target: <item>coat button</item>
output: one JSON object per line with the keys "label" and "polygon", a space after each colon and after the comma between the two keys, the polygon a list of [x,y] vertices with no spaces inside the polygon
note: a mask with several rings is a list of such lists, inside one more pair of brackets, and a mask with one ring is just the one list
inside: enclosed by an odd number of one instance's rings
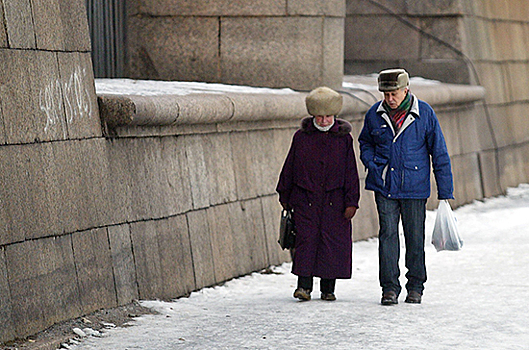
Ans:
{"label": "coat button", "polygon": [[307,204],[309,205],[309,207],[313,205],[311,203]]}
{"label": "coat button", "polygon": [[391,197],[391,194],[388,194],[388,197]]}
{"label": "coat button", "polygon": [[332,204],[334,203],[330,202],[330,206],[334,205]]}

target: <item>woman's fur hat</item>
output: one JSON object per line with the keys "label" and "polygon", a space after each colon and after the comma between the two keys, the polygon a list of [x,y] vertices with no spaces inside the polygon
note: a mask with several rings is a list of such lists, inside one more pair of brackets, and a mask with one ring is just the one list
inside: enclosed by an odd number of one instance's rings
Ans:
{"label": "woman's fur hat", "polygon": [[318,87],[310,92],[306,97],[305,101],[308,113],[313,116],[338,115],[342,109],[343,99],[342,95],[335,91],[327,87]]}

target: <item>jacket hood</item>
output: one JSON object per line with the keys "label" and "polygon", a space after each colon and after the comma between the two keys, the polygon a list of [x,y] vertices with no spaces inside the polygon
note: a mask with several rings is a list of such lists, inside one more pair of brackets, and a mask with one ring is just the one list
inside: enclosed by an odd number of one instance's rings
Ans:
{"label": "jacket hood", "polygon": [[[335,123],[328,132],[333,134],[340,135],[346,135],[352,132],[352,127],[350,123],[345,120],[341,119],[335,117]],[[301,131],[307,133],[320,132],[313,124],[313,117],[305,117],[301,122]]]}

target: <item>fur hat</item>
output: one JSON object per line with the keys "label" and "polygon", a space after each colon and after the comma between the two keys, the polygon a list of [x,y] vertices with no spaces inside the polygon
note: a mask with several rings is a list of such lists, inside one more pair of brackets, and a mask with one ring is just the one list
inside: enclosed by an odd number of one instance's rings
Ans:
{"label": "fur hat", "polygon": [[383,92],[388,91],[392,91],[400,89],[409,86],[409,76],[407,72],[403,69],[392,69],[384,70],[379,73],[378,80],[379,91]]}
{"label": "fur hat", "polygon": [[306,97],[305,101],[308,113],[313,116],[335,115],[339,114],[342,108],[343,98],[339,93],[327,87],[318,87],[310,92]]}

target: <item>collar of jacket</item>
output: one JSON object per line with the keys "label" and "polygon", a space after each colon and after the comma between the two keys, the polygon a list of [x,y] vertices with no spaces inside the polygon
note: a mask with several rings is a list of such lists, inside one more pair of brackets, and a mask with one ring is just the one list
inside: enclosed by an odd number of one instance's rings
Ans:
{"label": "collar of jacket", "polygon": [[[412,105],[409,113],[413,114],[417,117],[420,117],[419,110],[419,101],[417,97],[413,94],[412,95]],[[376,111],[379,114],[387,113],[383,106],[383,104],[381,100]]]}
{"label": "collar of jacket", "polygon": [[[341,119],[335,117],[335,122],[331,129],[329,129],[328,133],[334,134],[339,136],[348,134],[352,131],[352,127],[350,123],[345,120]],[[301,131],[308,133],[321,132],[313,126],[313,117],[305,117],[301,122]]]}

